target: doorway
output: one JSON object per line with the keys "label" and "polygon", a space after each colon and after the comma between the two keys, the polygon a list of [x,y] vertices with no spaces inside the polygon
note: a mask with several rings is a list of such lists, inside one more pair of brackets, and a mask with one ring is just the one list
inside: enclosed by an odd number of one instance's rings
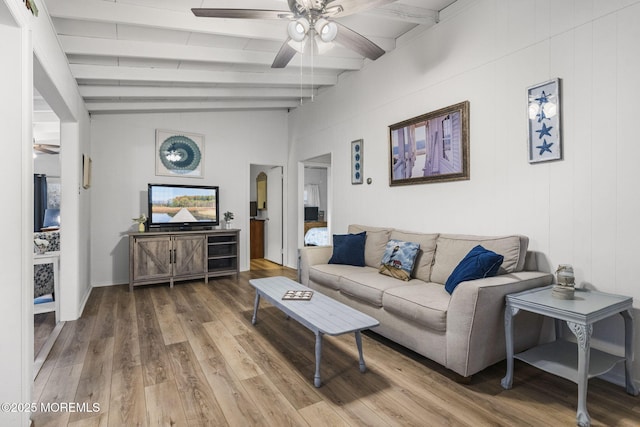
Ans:
{"label": "doorway", "polygon": [[284,264],[284,239],[283,178],[283,166],[275,165],[250,164],[250,237],[250,269],[256,269],[258,265],[262,269],[270,263],[280,266]]}
{"label": "doorway", "polygon": [[299,231],[299,246],[319,246],[330,245],[331,207],[332,200],[331,193],[331,167],[332,157],[330,153],[305,160],[300,163],[299,172],[303,178],[300,182]]}
{"label": "doorway", "polygon": [[59,282],[60,238],[61,194],[62,190],[60,156],[60,120],[38,90],[34,87],[33,108],[33,125],[34,221],[33,225],[34,243],[41,243],[43,254],[34,256],[33,294],[34,300],[33,310],[34,338],[34,378],[36,377],[64,324],[60,320],[60,305],[61,295]]}

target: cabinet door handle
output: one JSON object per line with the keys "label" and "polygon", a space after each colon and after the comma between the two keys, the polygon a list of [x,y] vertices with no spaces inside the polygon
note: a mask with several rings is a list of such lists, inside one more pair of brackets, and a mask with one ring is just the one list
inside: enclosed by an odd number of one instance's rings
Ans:
{"label": "cabinet door handle", "polygon": [[174,249],[173,250],[173,263],[175,264],[177,260],[176,251],[178,250]]}

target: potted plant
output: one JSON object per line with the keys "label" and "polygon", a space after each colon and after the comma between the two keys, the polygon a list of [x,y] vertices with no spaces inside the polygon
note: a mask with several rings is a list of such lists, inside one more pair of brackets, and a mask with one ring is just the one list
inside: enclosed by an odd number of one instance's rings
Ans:
{"label": "potted plant", "polygon": [[138,223],[138,231],[140,232],[144,232],[145,230],[145,224],[147,220],[147,218],[145,214],[141,214],[138,218],[133,218],[132,220]]}
{"label": "potted plant", "polygon": [[223,214],[223,215],[225,223],[225,228],[229,229],[231,228],[231,224],[234,218],[234,216],[233,212],[229,211],[228,211]]}

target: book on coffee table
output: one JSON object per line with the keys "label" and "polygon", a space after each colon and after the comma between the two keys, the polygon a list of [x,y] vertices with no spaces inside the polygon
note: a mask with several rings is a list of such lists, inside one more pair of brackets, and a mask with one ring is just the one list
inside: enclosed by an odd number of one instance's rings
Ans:
{"label": "book on coffee table", "polygon": [[309,290],[288,290],[281,299],[286,300],[309,300],[311,299],[313,295],[313,291]]}

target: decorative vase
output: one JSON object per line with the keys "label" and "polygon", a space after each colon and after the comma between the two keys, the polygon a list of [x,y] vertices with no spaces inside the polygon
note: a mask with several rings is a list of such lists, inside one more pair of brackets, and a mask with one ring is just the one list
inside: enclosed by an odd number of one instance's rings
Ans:
{"label": "decorative vase", "polygon": [[232,221],[225,221],[225,229],[231,229],[232,227]]}
{"label": "decorative vase", "polygon": [[140,232],[145,232],[145,224],[143,223],[139,223],[138,230]]}
{"label": "decorative vase", "polygon": [[560,264],[557,269],[556,272],[557,283],[560,285],[573,287],[575,282],[574,272],[572,266],[568,264]]}
{"label": "decorative vase", "polygon": [[47,247],[45,246],[37,246],[36,244],[36,253],[41,255],[46,253]]}
{"label": "decorative vase", "polygon": [[556,298],[569,300],[574,298],[575,291],[574,287],[575,279],[572,266],[568,264],[560,264],[556,271],[557,284],[552,287],[552,296]]}

